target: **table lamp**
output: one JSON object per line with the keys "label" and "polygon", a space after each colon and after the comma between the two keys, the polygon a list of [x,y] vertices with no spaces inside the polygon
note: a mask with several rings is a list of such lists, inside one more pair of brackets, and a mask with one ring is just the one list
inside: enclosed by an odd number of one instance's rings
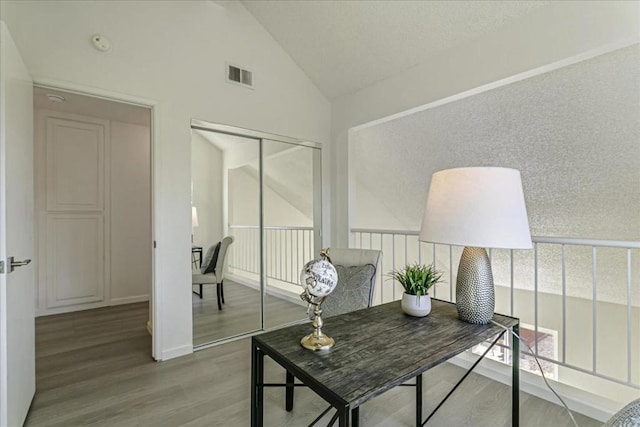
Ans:
{"label": "table lamp", "polygon": [[496,167],[470,167],[444,170],[434,173],[432,177],[419,239],[426,242],[464,246],[458,269],[456,288],[456,304],[459,318],[466,322],[477,324],[486,324],[492,321],[495,305],[495,292],[490,261],[485,248],[530,249],[532,244],[520,174],[519,170]]}

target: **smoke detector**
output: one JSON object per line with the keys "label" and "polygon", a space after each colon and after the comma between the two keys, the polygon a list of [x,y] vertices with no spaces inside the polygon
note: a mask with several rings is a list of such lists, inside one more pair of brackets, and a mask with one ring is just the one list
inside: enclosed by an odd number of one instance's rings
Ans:
{"label": "smoke detector", "polygon": [[49,101],[53,103],[60,103],[65,101],[66,100],[63,96],[55,94],[48,94],[46,95]]}
{"label": "smoke detector", "polygon": [[106,36],[98,34],[96,34],[92,36],[91,40],[93,45],[98,51],[102,52],[107,53],[111,51],[111,42]]}

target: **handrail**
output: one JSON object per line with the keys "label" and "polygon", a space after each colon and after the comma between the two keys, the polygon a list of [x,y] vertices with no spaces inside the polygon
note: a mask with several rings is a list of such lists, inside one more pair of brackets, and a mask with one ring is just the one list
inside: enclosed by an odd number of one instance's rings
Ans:
{"label": "handrail", "polygon": [[[264,226],[263,228],[266,230],[294,230],[309,231],[313,231],[315,227],[293,226]],[[256,225],[229,225],[228,227],[231,229],[258,229],[261,227]]]}
{"label": "handrail", "polygon": [[[640,241],[635,241],[596,239],[575,238],[563,237],[537,236],[532,236],[532,241],[535,243],[558,244],[563,244],[583,246],[608,247],[631,249],[640,249]],[[373,229],[363,228],[352,228],[351,233],[380,234],[392,234],[399,235],[418,236],[421,232],[414,230]],[[451,245],[454,246],[461,246],[459,245]]]}

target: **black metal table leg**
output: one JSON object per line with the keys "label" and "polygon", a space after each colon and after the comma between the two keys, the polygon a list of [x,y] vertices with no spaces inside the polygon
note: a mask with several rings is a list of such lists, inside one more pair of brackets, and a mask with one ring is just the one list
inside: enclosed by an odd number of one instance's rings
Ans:
{"label": "black metal table leg", "polygon": [[286,371],[285,407],[286,411],[290,411],[293,409],[294,395],[294,382],[295,376],[288,371]]}
{"label": "black metal table leg", "polygon": [[492,343],[474,363],[471,367],[454,386],[444,398],[436,407],[421,425],[422,426],[428,423],[428,422],[448,399],[460,385],[472,372],[475,368],[484,358],[500,339],[504,336],[505,332],[501,332]]}
{"label": "black metal table leg", "polygon": [[515,325],[512,329],[514,333],[512,337],[512,343],[511,347],[512,353],[512,427],[519,427],[519,362],[519,325]]}
{"label": "black metal table leg", "polygon": [[352,408],[351,413],[352,420],[351,423],[352,427],[359,427],[359,407],[357,407],[353,409]]}
{"label": "black metal table leg", "polygon": [[348,406],[345,406],[341,408],[337,408],[337,411],[339,415],[339,427],[349,427],[349,419],[350,411]]}
{"label": "black metal table leg", "polygon": [[263,427],[263,419],[264,371],[264,354],[256,344],[252,337],[252,352],[251,363],[252,367],[251,376],[251,427]]}
{"label": "black metal table leg", "polygon": [[416,376],[416,427],[422,427],[422,374]]}

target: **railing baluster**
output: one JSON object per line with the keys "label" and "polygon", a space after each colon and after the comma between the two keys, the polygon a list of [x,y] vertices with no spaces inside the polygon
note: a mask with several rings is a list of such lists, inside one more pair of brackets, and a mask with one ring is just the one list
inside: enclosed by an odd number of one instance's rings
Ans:
{"label": "railing baluster", "polygon": [[[432,244],[433,258],[433,267],[436,268],[436,247],[435,243]],[[437,298],[437,286],[438,285],[434,286],[434,298]]]}
{"label": "railing baluster", "polygon": [[453,296],[453,264],[452,247],[453,246],[449,245],[449,274],[450,294],[449,301],[453,302],[454,301]]}
{"label": "railing baluster", "polygon": [[[299,273],[302,268],[300,264],[300,230],[296,230],[296,269],[297,269]],[[296,279],[298,279],[298,277],[296,274]]]}
{"label": "railing baluster", "polygon": [[566,246],[562,244],[562,259],[561,257],[562,265],[562,322],[561,326],[562,330],[562,361],[566,363],[566,298]]}
{"label": "railing baluster", "polygon": [[631,301],[632,297],[631,276],[631,250],[627,248],[627,381],[631,384],[632,356],[632,330],[631,332],[632,324],[632,310]]}
{"label": "railing baluster", "polygon": [[538,355],[539,351],[538,350],[538,275],[538,244],[534,242],[534,347],[535,355]]}
{"label": "railing baluster", "polygon": [[[384,255],[383,246],[384,248],[383,241],[383,235],[384,234],[380,233],[380,246],[381,251],[380,260],[380,267],[383,272],[384,270]],[[384,303],[384,280],[382,276],[381,277],[381,284],[380,289],[381,303]]]}
{"label": "railing baluster", "polygon": [[596,373],[597,369],[597,311],[597,250],[595,246],[592,249],[592,269],[593,279],[593,304],[592,308],[593,312],[592,315],[593,319],[592,328],[593,326],[592,335],[592,372]]}
{"label": "railing baluster", "polygon": [[[395,266],[395,234],[392,234],[392,274],[396,275],[395,274],[396,269]],[[394,277],[392,283],[392,288],[393,294],[392,300],[393,302],[396,298],[396,294],[395,289],[396,280]]]}
{"label": "railing baluster", "polygon": [[404,261],[405,259],[404,265],[406,266],[408,263],[408,249],[407,236],[405,233],[404,238],[404,250],[405,254]]}
{"label": "railing baluster", "polygon": [[514,312],[514,250],[510,248],[510,316],[512,316],[513,318]]}

